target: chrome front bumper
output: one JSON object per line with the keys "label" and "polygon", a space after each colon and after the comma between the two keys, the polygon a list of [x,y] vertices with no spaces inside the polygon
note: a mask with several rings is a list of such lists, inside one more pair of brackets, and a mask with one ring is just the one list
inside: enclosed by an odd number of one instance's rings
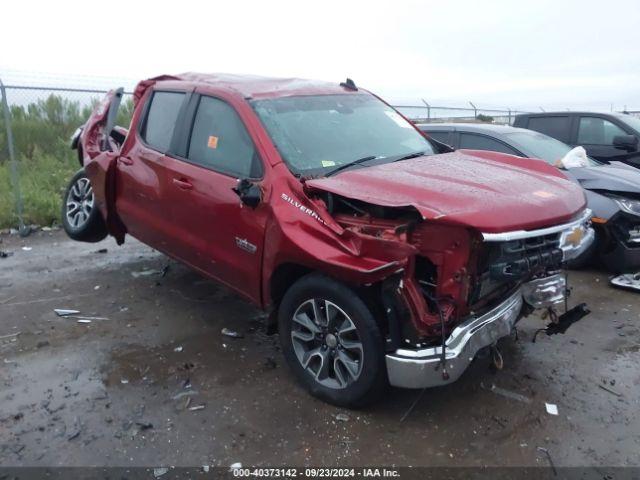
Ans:
{"label": "chrome front bumper", "polygon": [[444,377],[441,361],[442,348],[438,346],[419,350],[399,349],[392,353],[386,355],[386,363],[390,385],[406,388],[423,388],[444,385],[456,381],[468,366],[480,349],[491,345],[501,338],[510,334],[520,315],[523,303],[522,292],[518,290],[502,303],[492,310],[479,317],[472,317],[456,327],[446,341],[446,369],[448,376]]}

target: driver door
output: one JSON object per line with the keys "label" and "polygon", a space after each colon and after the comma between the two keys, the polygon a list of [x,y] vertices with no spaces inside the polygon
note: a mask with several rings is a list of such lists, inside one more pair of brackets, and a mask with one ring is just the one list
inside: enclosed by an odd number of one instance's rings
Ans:
{"label": "driver door", "polygon": [[165,200],[175,233],[180,238],[178,255],[195,268],[213,277],[255,300],[260,300],[260,274],[267,210],[265,205],[260,203],[254,208],[243,204],[235,191],[240,179],[252,179],[253,183],[259,184],[262,176],[262,164],[256,148],[242,120],[235,109],[224,100],[210,96],[194,94],[187,109],[183,130],[183,139],[177,141],[178,149],[172,157],[166,159]]}

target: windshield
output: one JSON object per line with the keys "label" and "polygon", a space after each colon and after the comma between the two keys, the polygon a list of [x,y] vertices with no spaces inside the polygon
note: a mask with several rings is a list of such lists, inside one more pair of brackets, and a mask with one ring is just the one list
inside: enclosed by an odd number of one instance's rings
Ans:
{"label": "windshield", "polygon": [[[529,132],[516,132],[504,134],[509,140],[513,142],[515,146],[521,146],[523,150],[526,150],[527,156],[541,159],[555,166],[557,161],[564,157],[572,148],[564,143],[541,133],[531,131]],[[591,166],[601,165],[600,163],[589,157],[587,157]]]}
{"label": "windshield", "polygon": [[360,94],[301,96],[252,101],[252,105],[289,168],[294,174],[309,175],[323,175],[339,167],[367,157],[373,157],[371,164],[384,163],[384,159],[393,160],[415,152],[435,153],[432,146],[411,124],[391,108],[372,95]]}

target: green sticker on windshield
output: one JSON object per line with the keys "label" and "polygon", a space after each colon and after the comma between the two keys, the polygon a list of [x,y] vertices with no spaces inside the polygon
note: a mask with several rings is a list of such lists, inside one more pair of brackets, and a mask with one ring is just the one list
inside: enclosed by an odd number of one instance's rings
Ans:
{"label": "green sticker on windshield", "polygon": [[322,160],[321,163],[323,167],[330,167],[335,166],[335,162],[330,160]]}

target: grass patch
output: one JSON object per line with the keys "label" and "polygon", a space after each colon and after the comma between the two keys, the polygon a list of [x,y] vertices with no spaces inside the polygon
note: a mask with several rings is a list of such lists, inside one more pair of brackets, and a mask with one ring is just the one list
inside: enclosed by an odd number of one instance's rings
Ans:
{"label": "grass patch", "polygon": [[[71,177],[80,168],[76,153],[70,149],[70,137],[76,128],[84,124],[98,98],[83,104],[60,95],[52,94],[25,105],[10,105],[10,112],[15,151],[19,157],[19,171],[23,208],[23,219],[25,224],[49,225],[60,222],[62,196]],[[8,156],[8,148],[6,128],[1,103],[0,105],[0,228],[17,227],[18,223],[15,202],[15,193],[11,183],[11,167]],[[121,104],[117,118],[117,125],[129,125],[133,109],[133,100],[128,98]]]}
{"label": "grass patch", "polygon": [[[79,168],[79,163],[70,149],[68,154],[59,157],[43,153],[35,153],[32,158],[19,160],[20,184],[23,202],[23,218],[25,224],[49,225],[60,222],[61,203],[63,194],[70,179]],[[10,163],[6,161],[0,164],[0,228],[17,227],[18,219],[16,214],[15,197],[11,182],[11,174]]]}

